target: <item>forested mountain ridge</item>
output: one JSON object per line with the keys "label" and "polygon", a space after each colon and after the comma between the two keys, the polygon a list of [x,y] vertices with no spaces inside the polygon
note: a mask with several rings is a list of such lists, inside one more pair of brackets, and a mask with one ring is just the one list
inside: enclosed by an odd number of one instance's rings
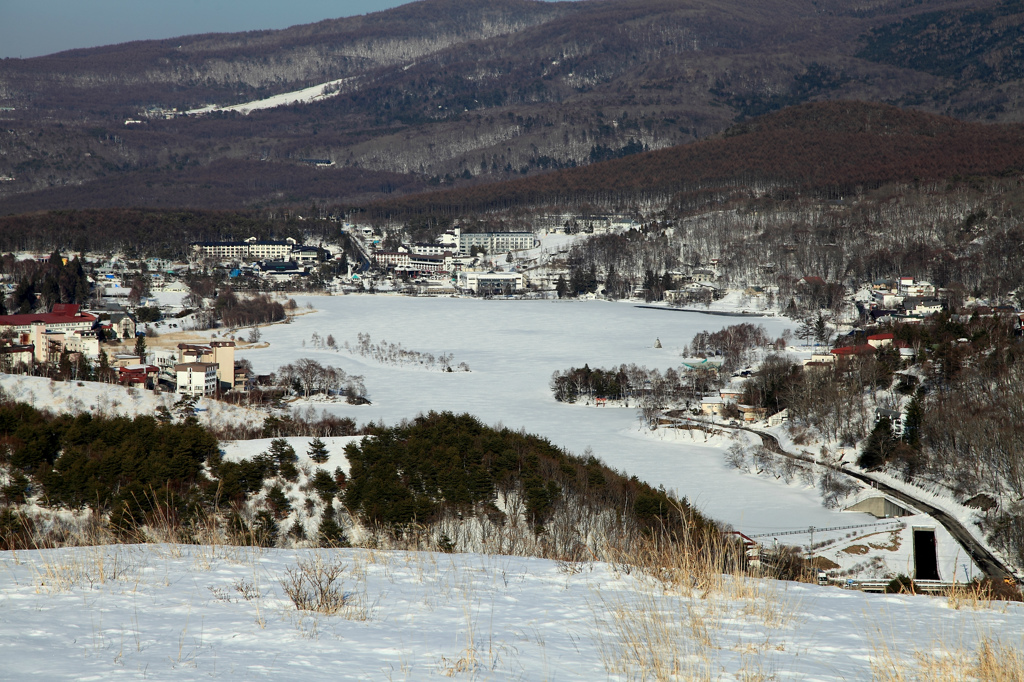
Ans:
{"label": "forested mountain ridge", "polygon": [[[74,51],[33,59],[0,61],[0,106],[4,107],[0,151],[0,211],[7,213],[50,207],[155,206],[230,207],[363,201],[369,195],[505,179],[688,143],[722,131],[739,121],[801,102],[837,99],[885,101],[969,120],[1020,121],[1021,77],[1013,59],[1024,19],[1021,3],[998,0],[848,3],[831,0],[603,1],[551,3],[509,0],[492,3],[425,0],[380,13],[272,31],[196,36]],[[214,104],[231,105],[337,80],[338,94],[322,101],[255,112],[164,119],[149,113]],[[316,182],[290,182],[296,172],[317,175]],[[331,168],[310,168],[309,160],[330,160]]]}
{"label": "forested mountain ridge", "polygon": [[715,138],[583,167],[499,183],[377,201],[369,207],[374,215],[391,219],[420,214],[455,216],[515,208],[525,210],[561,206],[590,206],[604,211],[625,207],[684,209],[733,196],[748,198],[781,191],[781,197],[796,192],[838,197],[887,184],[948,179],[953,177],[1018,175],[1024,167],[1024,125],[971,123],[885,105],[849,101],[803,104],[734,126]]}

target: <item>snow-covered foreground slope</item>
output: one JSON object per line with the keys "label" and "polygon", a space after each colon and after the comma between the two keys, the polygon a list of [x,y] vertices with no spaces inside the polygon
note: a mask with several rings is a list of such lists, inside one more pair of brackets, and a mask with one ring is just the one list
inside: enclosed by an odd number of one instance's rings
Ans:
{"label": "snow-covered foreground slope", "polygon": [[[0,679],[104,680],[115,678],[176,679],[317,679],[416,680],[448,677],[505,680],[704,679],[867,680],[887,656],[913,661],[915,654],[967,656],[983,637],[1012,652],[1024,645],[1024,607],[1017,604],[955,610],[942,598],[872,595],[793,583],[726,579],[708,592],[688,594],[606,564],[572,565],[520,557],[342,550],[296,551],[219,547],[119,546],[0,553]],[[346,600],[335,615],[297,611],[285,589],[303,561],[344,566],[337,583]]]}

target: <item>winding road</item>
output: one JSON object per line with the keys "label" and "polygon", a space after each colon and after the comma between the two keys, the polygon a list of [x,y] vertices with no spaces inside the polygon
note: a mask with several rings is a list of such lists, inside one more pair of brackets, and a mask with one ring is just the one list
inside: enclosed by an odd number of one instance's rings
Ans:
{"label": "winding road", "polygon": [[[943,526],[957,541],[965,551],[989,579],[1001,581],[1007,579],[1017,581],[1012,572],[965,528],[956,518],[926,502],[876,479],[869,474],[849,469],[843,464],[834,466],[816,461],[811,457],[790,453],[783,449],[775,436],[770,434],[747,427],[716,425],[721,427],[747,431],[759,437],[766,449],[777,454],[796,460],[824,466],[866,483],[930,516]],[[667,412],[664,417],[680,421],[685,421],[672,412]]]}

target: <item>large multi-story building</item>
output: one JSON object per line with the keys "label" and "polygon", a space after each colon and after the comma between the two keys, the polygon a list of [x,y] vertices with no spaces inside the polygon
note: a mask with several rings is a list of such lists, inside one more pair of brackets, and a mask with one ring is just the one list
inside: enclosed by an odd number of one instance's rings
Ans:
{"label": "large multi-story building", "polygon": [[216,367],[215,376],[220,382],[220,387],[226,390],[232,388],[235,382],[235,341],[212,341],[208,345],[190,344],[178,344],[178,362],[185,364],[211,364]]}
{"label": "large multi-story building", "polygon": [[414,243],[411,248],[413,255],[431,255],[438,256],[453,250],[451,246],[438,243]]}
{"label": "large multi-story building", "polygon": [[453,259],[451,253],[446,253],[442,255],[414,255],[410,257],[409,264],[409,269],[420,272],[450,272],[454,267]]}
{"label": "large multi-story building", "polygon": [[458,227],[439,238],[439,245],[451,247],[457,247],[459,254],[468,254],[475,250],[481,249],[489,254],[496,254],[534,248],[540,243],[533,232],[496,232],[464,233]]}
{"label": "large multi-story building", "polygon": [[177,393],[185,395],[202,396],[212,395],[216,392],[218,379],[217,378],[218,364],[203,362],[189,362],[175,365]]}
{"label": "large multi-story building", "polygon": [[0,316],[0,331],[10,330],[13,334],[28,333],[34,325],[43,325],[47,332],[56,332],[73,333],[80,330],[84,331],[91,330],[95,324],[97,317],[91,314],[81,311],[79,305],[73,304],[55,304],[52,308],[50,313],[34,314],[20,314]]}
{"label": "large multi-story building", "polygon": [[198,256],[206,256],[221,260],[287,260],[297,248],[301,253],[302,247],[292,238],[288,238],[282,241],[268,240],[258,240],[254,236],[244,241],[218,241],[196,242],[190,245],[194,254]]}
{"label": "large multi-story building", "polygon": [[411,254],[406,251],[375,251],[373,255],[377,265],[385,268],[389,266],[399,269],[408,269],[410,262]]}

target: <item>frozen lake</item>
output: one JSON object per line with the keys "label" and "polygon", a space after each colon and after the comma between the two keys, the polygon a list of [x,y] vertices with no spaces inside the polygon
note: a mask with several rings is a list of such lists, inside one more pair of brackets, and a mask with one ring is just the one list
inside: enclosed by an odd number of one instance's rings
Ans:
{"label": "frozen lake", "polygon": [[[874,522],[873,516],[824,510],[814,488],[742,474],[728,467],[723,460],[724,438],[711,441],[674,433],[641,431],[635,409],[560,404],[553,399],[548,384],[553,371],[589,364],[592,368],[631,363],[664,369],[679,365],[680,353],[695,333],[744,322],[762,323],[773,337],[794,325],[787,318],[740,318],[640,308],[634,304],[597,301],[534,301],[353,295],[333,297],[295,297],[301,307],[310,302],[318,311],[296,317],[291,324],[262,328],[268,348],[238,353],[251,360],[257,373],[267,373],[305,356],[364,376],[372,406],[327,405],[328,412],[353,417],[359,423],[383,420],[387,425],[432,410],[471,413],[490,425],[500,424],[540,435],[579,455],[588,447],[607,464],[684,496],[703,511],[748,533]],[[313,332],[324,338],[332,334],[340,348],[346,341],[355,345],[357,333],[369,333],[373,342],[400,343],[404,348],[434,355],[452,353],[453,363],[466,362],[472,371],[468,373],[383,365],[344,350],[318,350],[311,346]],[[653,348],[659,338],[663,348]]]}

